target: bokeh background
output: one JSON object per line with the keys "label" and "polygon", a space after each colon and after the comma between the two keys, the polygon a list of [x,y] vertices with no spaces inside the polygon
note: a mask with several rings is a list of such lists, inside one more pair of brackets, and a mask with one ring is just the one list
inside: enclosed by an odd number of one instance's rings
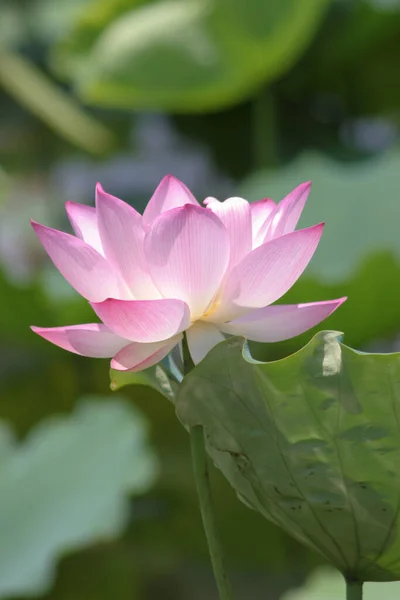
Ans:
{"label": "bokeh background", "polygon": [[[29,325],[53,326],[93,321],[88,305],[61,279],[30,229],[29,218],[70,231],[63,207],[66,200],[93,204],[95,182],[142,210],[162,176],[170,172],[184,181],[197,197],[240,195],[252,200],[268,196],[278,201],[296,185],[312,178],[314,186],[300,225],[327,222],[323,240],[306,273],[284,299],[291,302],[324,300],[346,295],[350,298],[323,326],[344,332],[347,344],[366,350],[390,351],[399,348],[400,320],[400,0],[13,0],[0,0],[0,376],[0,598],[37,597],[49,600],[195,600],[216,598],[192,480],[187,434],[175,418],[172,405],[155,391],[144,387],[126,388],[119,396],[110,393],[107,361],[80,358],[52,346],[30,332]],[[321,560],[240,503],[220,474],[212,472],[218,520],[237,599],[278,599],[294,587],[302,585]],[[312,332],[283,344],[253,347],[259,358],[276,359],[296,350],[311,337]],[[318,598],[333,598],[331,585]]]}

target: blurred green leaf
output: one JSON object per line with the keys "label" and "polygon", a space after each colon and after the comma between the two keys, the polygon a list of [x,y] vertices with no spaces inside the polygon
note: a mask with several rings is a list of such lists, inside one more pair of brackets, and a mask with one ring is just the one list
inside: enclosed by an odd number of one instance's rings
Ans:
{"label": "blurred green leaf", "polygon": [[[126,544],[124,552],[134,564],[128,568],[131,576],[134,568],[151,581],[165,577],[166,570],[176,573],[181,567],[186,574],[184,564],[208,566],[208,551],[203,532],[194,482],[192,476],[188,435],[176,417],[171,402],[166,402],[154,388],[135,385],[126,387],[123,391],[146,416],[151,425],[151,438],[157,450],[160,462],[160,474],[149,495],[139,500],[139,507],[146,514],[143,520],[133,522],[121,542]],[[14,371],[7,369],[7,381],[3,383],[1,398],[2,414],[22,434],[48,415],[71,410],[75,403],[75,399],[84,393],[102,393],[109,383],[107,360],[92,360],[65,352],[43,341],[42,351],[46,350],[46,356],[41,355],[38,348],[27,364],[21,365],[20,352],[15,356],[16,364]],[[211,476],[217,517],[228,560],[238,572],[243,569],[245,578],[250,569],[265,573],[271,571],[288,587],[292,560],[296,565],[296,573],[305,574],[310,567],[320,563],[319,557],[304,550],[297,541],[266,520],[260,522],[259,516],[236,500],[234,492],[225,479],[212,468]],[[87,574],[86,557],[81,551],[77,557],[82,573],[76,580],[76,597],[84,597],[85,586],[81,583]],[[171,593],[174,599],[190,597],[188,590],[190,583],[184,576],[187,587],[182,588],[181,576],[176,575],[180,593]],[[64,598],[58,586],[50,598],[57,600]],[[65,594],[66,600],[71,597],[72,581]],[[266,537],[272,542],[267,548],[263,542]],[[132,596],[126,592],[126,600]]]}
{"label": "blurred green leaf", "polygon": [[26,23],[24,21],[22,14],[22,10],[21,6],[11,0],[3,0],[0,8],[1,12],[0,25],[0,47],[15,47],[22,43],[26,37],[27,33]]}
{"label": "blurred green leaf", "polygon": [[266,196],[278,201],[300,183],[308,180],[312,180],[312,190],[298,227],[305,227],[322,221],[326,223],[323,235],[317,251],[307,271],[308,275],[315,275],[323,282],[335,282],[352,277],[363,259],[376,252],[390,251],[400,260],[400,243],[398,213],[398,196],[400,161],[400,152],[395,151],[357,164],[341,164],[315,153],[306,153],[288,166],[275,171],[260,171],[250,176],[241,186],[241,195],[250,200],[256,200]]}
{"label": "blurred green leaf", "polygon": [[28,3],[24,8],[24,19],[29,25],[30,32],[36,36],[41,40],[48,43],[53,42],[63,35],[68,35],[70,29],[85,5],[90,5],[91,0],[56,0],[36,0]]}
{"label": "blurred green leaf", "polygon": [[334,4],[330,16],[304,60],[282,84],[287,97],[300,99],[306,97],[309,101],[313,94],[316,105],[323,95],[328,96],[348,112],[349,116],[383,114],[391,115],[396,119],[400,100],[400,85],[398,75],[398,58],[400,50],[400,12],[395,2],[386,3],[378,1],[374,3],[362,0]]}
{"label": "blurred green leaf", "polygon": [[265,363],[253,361],[247,352],[242,354],[243,341],[236,338],[220,344],[184,379],[177,397],[177,414],[186,426],[203,425],[210,454],[243,501],[310,548],[318,551],[350,578],[371,581],[388,581],[400,579],[399,493],[400,485],[400,353],[389,355],[360,353],[340,343],[338,333],[322,332],[298,353],[280,361]]}
{"label": "blurred green leaf", "polygon": [[[132,547],[123,539],[94,546],[66,556],[59,562],[57,578],[53,587],[41,600],[90,600],[143,600],[142,585],[141,580],[143,579],[138,561],[132,553]],[[135,531],[132,531],[132,540],[135,536]]]}
{"label": "blurred green leaf", "polygon": [[[345,583],[343,577],[339,572],[326,568],[321,568],[314,572],[312,575],[301,588],[287,592],[282,596],[281,600],[343,600],[345,593]],[[391,583],[368,583],[364,585],[363,596],[364,600],[375,600],[379,597],[380,600],[398,600],[400,591],[400,583],[389,582]]]}
{"label": "blurred green leaf", "polygon": [[[136,3],[129,11],[125,1],[113,2],[107,13],[111,19],[85,16],[95,12],[96,2],[90,5],[77,23],[75,35],[69,36],[54,52],[52,62],[55,68],[72,79],[78,93],[84,100],[97,105],[125,108],[148,109],[153,108],[187,112],[203,111],[233,104],[251,95],[261,83],[276,78],[290,67],[311,41],[330,0],[284,0],[279,3],[267,3],[262,0],[163,0]],[[112,8],[118,7],[117,14]]]}
{"label": "blurred green leaf", "polygon": [[60,135],[79,147],[93,154],[102,154],[110,150],[113,144],[113,137],[110,131],[83,110],[75,101],[59,88],[32,63],[16,53],[5,50],[0,50],[0,85],[20,103],[32,112]]}
{"label": "blurred green leaf", "polygon": [[176,385],[168,375],[165,369],[160,365],[159,364],[139,372],[120,371],[110,369],[110,386],[113,391],[119,390],[121,388],[128,385],[137,385],[148,386],[156,390],[169,400],[174,401],[177,387]]}
{"label": "blurred green leaf", "polygon": [[117,536],[127,524],[129,513],[128,493],[142,493],[153,483],[157,469],[155,458],[146,442],[146,424],[142,415],[123,399],[115,397],[111,400],[88,397],[70,417],[53,417],[38,424],[23,443],[17,443],[10,430],[3,425],[0,431],[0,529],[2,533],[0,544],[0,593],[1,597],[19,594],[38,594],[48,589],[53,580],[56,560],[64,552]]}
{"label": "blurred green leaf", "polygon": [[[398,174],[400,166],[400,153],[394,152],[358,164],[342,165],[317,154],[304,153],[297,161],[277,171],[261,171],[248,178],[241,186],[240,194],[252,201],[268,195],[278,201],[302,181],[313,180],[312,190],[299,225],[303,227],[325,221],[325,229],[319,246],[305,273],[284,298],[283,302],[306,302],[348,296],[348,300],[327,322],[328,328],[345,331],[349,343],[356,346],[368,344],[375,339],[390,335],[400,329],[400,237],[398,233]],[[259,347],[262,358],[273,358],[275,352],[279,356],[291,351],[308,338],[306,333],[300,338],[277,345]]]}

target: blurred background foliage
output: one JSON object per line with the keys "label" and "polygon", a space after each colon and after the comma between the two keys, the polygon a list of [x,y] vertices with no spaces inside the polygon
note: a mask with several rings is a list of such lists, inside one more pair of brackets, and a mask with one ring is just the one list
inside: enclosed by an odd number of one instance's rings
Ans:
{"label": "blurred background foliage", "polygon": [[[1,563],[9,565],[0,575],[0,597],[21,599],[35,595],[50,600],[109,600],[196,599],[215,596],[192,480],[187,435],[175,418],[172,405],[156,391],[147,387],[123,388],[124,400],[113,396],[81,409],[80,398],[86,394],[105,396],[109,388],[107,361],[83,359],[51,346],[32,334],[28,325],[55,326],[93,320],[88,306],[58,275],[30,230],[29,217],[60,229],[68,227],[63,207],[65,200],[93,203],[95,181],[141,210],[162,176],[170,172],[182,179],[198,197],[242,195],[252,200],[267,196],[277,201],[302,181],[313,179],[313,188],[301,225],[327,221],[324,237],[312,263],[285,300],[303,302],[349,295],[347,303],[326,322],[326,327],[344,331],[346,343],[364,349],[397,349],[400,330],[399,141],[400,105],[400,2],[396,0],[87,0],[0,0],[0,333],[1,371],[0,489]],[[213,473],[218,519],[238,599],[279,598],[290,588],[300,586],[320,560],[237,501],[235,495],[217,471]],[[255,345],[254,352],[262,359],[274,359],[295,350],[311,337],[312,331],[292,341],[270,346]],[[39,554],[45,548],[48,562],[29,572],[24,553]],[[138,468],[148,453],[147,476]],[[101,499],[111,499],[100,519]],[[135,478],[144,477],[148,485],[135,487]],[[94,480],[79,482],[84,472],[91,473]],[[132,442],[136,428],[139,436],[135,451]],[[119,480],[111,466],[121,468]]]}

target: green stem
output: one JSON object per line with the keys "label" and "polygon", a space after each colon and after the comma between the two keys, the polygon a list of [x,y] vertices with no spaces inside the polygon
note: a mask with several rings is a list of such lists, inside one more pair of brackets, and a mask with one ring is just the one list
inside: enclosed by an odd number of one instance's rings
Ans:
{"label": "green stem", "polygon": [[207,540],[214,573],[219,593],[220,600],[231,600],[232,596],[229,581],[224,566],[221,545],[217,533],[215,517],[213,510],[212,500],[204,437],[203,426],[195,426],[190,429],[190,433],[192,458],[194,472],[202,519]]}
{"label": "green stem", "polygon": [[[202,426],[198,425],[190,428],[190,434],[192,461],[195,480],[203,525],[208,545],[212,565],[220,600],[232,600],[232,596],[230,584],[225,570],[222,549],[217,532],[216,521],[213,509],[213,506],[204,436],[204,431]],[[184,375],[186,375],[194,368],[194,364],[191,358],[188,346],[186,333],[182,343],[184,370]]]}
{"label": "green stem", "polygon": [[346,580],[346,600],[362,600],[363,596],[363,582],[357,581],[352,581]]}

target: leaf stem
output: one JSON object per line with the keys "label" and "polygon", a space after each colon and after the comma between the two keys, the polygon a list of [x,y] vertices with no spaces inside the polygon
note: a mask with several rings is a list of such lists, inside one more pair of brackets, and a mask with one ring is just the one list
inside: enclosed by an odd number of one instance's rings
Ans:
{"label": "leaf stem", "polygon": [[362,600],[363,596],[363,582],[357,581],[346,580],[346,600]]}
{"label": "leaf stem", "polygon": [[[191,451],[193,468],[201,515],[204,529],[207,541],[212,565],[220,600],[232,600],[232,596],[230,584],[226,573],[221,545],[217,531],[216,522],[213,506],[208,467],[207,456],[205,445],[204,430],[200,424],[190,428]],[[191,358],[188,346],[186,334],[185,334],[182,344],[184,371],[185,376],[194,368],[194,364]]]}
{"label": "leaf stem", "polygon": [[60,135],[77,146],[93,154],[102,154],[110,150],[115,142],[113,134],[103,125],[83,110],[77,102],[59,87],[32,63],[20,54],[2,49],[0,53],[0,84],[12,97],[39,118]]}

